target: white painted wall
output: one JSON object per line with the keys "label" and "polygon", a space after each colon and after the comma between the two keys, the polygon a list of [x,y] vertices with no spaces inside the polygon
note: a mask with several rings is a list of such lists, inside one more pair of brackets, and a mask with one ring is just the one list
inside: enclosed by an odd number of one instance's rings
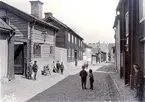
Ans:
{"label": "white painted wall", "polygon": [[0,80],[5,77],[7,77],[7,73],[8,63],[8,45],[7,40],[0,40],[0,48],[1,46],[0,51]]}
{"label": "white painted wall", "polygon": [[67,67],[67,49],[62,48],[58,47],[55,47],[55,61],[56,63],[59,59],[59,62],[63,62],[66,69]]}

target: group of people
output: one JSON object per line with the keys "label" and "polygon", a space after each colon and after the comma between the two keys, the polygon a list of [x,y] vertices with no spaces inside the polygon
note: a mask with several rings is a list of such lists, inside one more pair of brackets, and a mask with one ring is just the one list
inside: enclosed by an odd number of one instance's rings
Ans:
{"label": "group of people", "polygon": [[[34,65],[31,61],[29,64],[26,72],[26,77],[27,79],[31,79],[36,80],[37,72],[38,72],[38,68],[37,61],[34,61]],[[59,63],[59,61],[57,61],[56,66],[54,61],[53,60],[53,67],[52,65],[53,69],[54,74],[55,73],[59,73],[59,71],[62,75],[63,74],[64,68],[63,62]],[[41,70],[41,74],[44,75],[49,75],[47,74],[51,75],[51,71],[50,70],[49,65],[47,65],[43,67],[43,70]],[[32,75],[33,73],[33,77]]]}
{"label": "group of people", "polygon": [[55,73],[59,73],[63,74],[64,69],[64,65],[62,61],[61,64],[58,60],[55,66],[55,62],[53,60],[53,72]]}
{"label": "group of people", "polygon": [[[80,74],[82,86],[82,89],[87,89],[86,86],[87,78],[88,74],[86,70],[85,71],[86,65],[85,67],[83,64],[82,69],[79,74]],[[90,85],[90,89],[93,90],[94,77],[93,74],[92,69],[89,70],[89,75]]]}
{"label": "group of people", "polygon": [[[38,69],[37,60],[36,62],[35,60],[33,65],[30,61],[27,71],[26,76],[27,79],[31,79],[36,80],[36,77]],[[32,72],[33,74],[34,72],[33,76],[34,75],[32,79]]]}

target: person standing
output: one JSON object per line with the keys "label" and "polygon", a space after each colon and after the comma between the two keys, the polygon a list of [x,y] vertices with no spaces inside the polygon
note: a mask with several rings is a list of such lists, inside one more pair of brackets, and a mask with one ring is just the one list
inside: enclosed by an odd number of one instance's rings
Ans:
{"label": "person standing", "polygon": [[30,61],[27,71],[28,75],[28,79],[32,79],[32,63]]}
{"label": "person standing", "polygon": [[57,69],[57,73],[59,73],[60,68],[60,64],[58,60],[56,64]]}
{"label": "person standing", "polygon": [[62,61],[60,66],[61,74],[63,74],[64,66]]}
{"label": "person standing", "polygon": [[90,89],[93,90],[93,85],[94,79],[92,69],[90,69],[89,72],[90,84]]}
{"label": "person standing", "polygon": [[82,70],[80,72],[81,81],[82,85],[82,89],[86,89],[86,87],[87,75],[88,75],[86,71],[85,70],[85,66],[82,66]]}
{"label": "person standing", "polygon": [[78,63],[77,60],[75,60],[75,64],[76,68]]}
{"label": "person standing", "polygon": [[136,93],[136,98],[140,99],[138,100],[141,101],[143,100],[143,74],[140,67],[136,64],[134,64],[133,67],[135,71],[135,79]]}
{"label": "person standing", "polygon": [[36,80],[36,77],[38,69],[37,61],[34,61],[33,67],[31,68],[33,68],[34,76],[34,80]]}
{"label": "person standing", "polygon": [[49,65],[46,66],[47,71],[47,75],[49,71],[49,75],[51,75],[51,71],[50,70]]}

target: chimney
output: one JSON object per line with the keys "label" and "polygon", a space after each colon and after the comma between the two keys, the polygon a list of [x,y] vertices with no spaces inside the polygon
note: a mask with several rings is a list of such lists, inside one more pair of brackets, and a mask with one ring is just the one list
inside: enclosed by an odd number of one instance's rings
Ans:
{"label": "chimney", "polygon": [[43,3],[41,1],[37,0],[33,1],[30,1],[31,5],[31,15],[32,15],[38,18],[42,19],[42,7]]}
{"label": "chimney", "polygon": [[47,13],[43,13],[45,14],[45,18],[49,17],[53,15],[51,12],[45,12]]}

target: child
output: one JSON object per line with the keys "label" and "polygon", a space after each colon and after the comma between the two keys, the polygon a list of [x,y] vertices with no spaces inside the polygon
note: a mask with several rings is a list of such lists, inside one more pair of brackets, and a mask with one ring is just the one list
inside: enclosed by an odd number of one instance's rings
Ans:
{"label": "child", "polygon": [[32,63],[30,62],[27,70],[28,72],[28,79],[32,79]]}
{"label": "child", "polygon": [[93,85],[94,79],[92,71],[92,69],[90,69],[89,72],[90,84],[90,89],[93,90]]}
{"label": "child", "polygon": [[88,89],[86,87],[87,75],[88,75],[86,71],[85,70],[85,66],[82,66],[82,71],[81,69],[80,74],[82,85],[82,89]]}
{"label": "child", "polygon": [[37,73],[38,69],[37,61],[34,61],[33,67],[32,67],[34,74],[34,80],[36,80]]}
{"label": "child", "polygon": [[63,74],[64,66],[62,61],[60,66],[61,74]]}

